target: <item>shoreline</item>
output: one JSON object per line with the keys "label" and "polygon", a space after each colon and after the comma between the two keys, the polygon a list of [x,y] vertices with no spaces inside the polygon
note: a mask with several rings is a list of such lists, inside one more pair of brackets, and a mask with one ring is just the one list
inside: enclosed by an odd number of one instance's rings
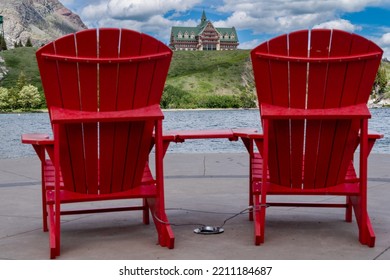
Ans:
{"label": "shoreline", "polygon": [[[180,108],[176,108],[174,109],[160,109],[164,112],[187,111],[226,111],[230,110],[239,111],[244,111],[259,110],[259,108],[200,108],[188,109]],[[3,114],[27,114],[44,113],[48,113],[48,109],[39,109],[41,110],[27,111],[0,111],[0,115]],[[386,100],[385,104],[379,104],[379,105],[372,103],[368,104],[368,108],[371,109],[385,109],[390,108],[390,100]]]}

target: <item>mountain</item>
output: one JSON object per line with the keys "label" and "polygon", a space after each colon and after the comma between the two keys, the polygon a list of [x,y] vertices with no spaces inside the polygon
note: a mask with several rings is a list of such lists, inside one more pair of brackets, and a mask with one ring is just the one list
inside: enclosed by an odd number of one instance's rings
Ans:
{"label": "mountain", "polygon": [[78,15],[73,13],[57,0],[0,0],[0,14],[3,18],[4,33],[8,48],[13,47],[14,43],[21,41],[24,45],[30,36],[33,46],[40,46],[61,36],[87,28]]}

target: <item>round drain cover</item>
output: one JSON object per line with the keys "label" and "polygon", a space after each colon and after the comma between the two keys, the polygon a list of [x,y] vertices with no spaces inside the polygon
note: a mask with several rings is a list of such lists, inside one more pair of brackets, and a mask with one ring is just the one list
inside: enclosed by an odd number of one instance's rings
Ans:
{"label": "round drain cover", "polygon": [[199,234],[219,234],[224,232],[224,229],[220,227],[207,226],[204,226],[194,229],[194,233]]}

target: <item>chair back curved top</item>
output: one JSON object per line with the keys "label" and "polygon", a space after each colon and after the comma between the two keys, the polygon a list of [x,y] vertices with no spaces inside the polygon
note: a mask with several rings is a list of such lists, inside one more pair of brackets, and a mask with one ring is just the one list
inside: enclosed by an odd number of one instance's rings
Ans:
{"label": "chair back curved top", "polygon": [[[280,36],[263,43],[252,50],[251,55],[259,104],[261,109],[264,104],[276,106],[288,109],[335,109],[367,103],[380,62],[383,51],[374,43],[358,35],[338,30],[320,29],[316,30],[303,30]],[[269,174],[271,183],[293,188],[322,188],[336,185],[344,182],[348,168],[356,148],[360,127],[360,118],[340,119],[336,117],[325,119],[295,119],[271,120],[269,124]]]}

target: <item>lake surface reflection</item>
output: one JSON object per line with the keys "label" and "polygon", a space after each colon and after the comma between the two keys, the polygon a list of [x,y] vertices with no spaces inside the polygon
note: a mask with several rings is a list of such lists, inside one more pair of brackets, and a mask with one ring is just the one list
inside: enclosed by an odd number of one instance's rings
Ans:
{"label": "lake surface reflection", "polygon": [[[260,129],[259,110],[184,110],[182,111],[164,111],[165,118],[164,123],[164,130],[197,129],[241,128],[250,127]],[[0,158],[16,158],[36,155],[33,149],[30,145],[24,145],[20,143],[21,134],[34,132],[51,134],[50,124],[47,113],[28,113],[24,114],[0,114]],[[246,150],[240,141],[235,142],[231,142],[225,139],[213,139],[209,140],[188,140],[184,143],[172,143],[169,148],[168,152],[175,153],[183,152],[192,153],[198,153],[245,152]],[[372,118],[369,122],[369,128],[384,134],[385,138],[378,140],[372,152],[377,153],[390,153],[390,108],[380,108],[378,109],[371,109]]]}

